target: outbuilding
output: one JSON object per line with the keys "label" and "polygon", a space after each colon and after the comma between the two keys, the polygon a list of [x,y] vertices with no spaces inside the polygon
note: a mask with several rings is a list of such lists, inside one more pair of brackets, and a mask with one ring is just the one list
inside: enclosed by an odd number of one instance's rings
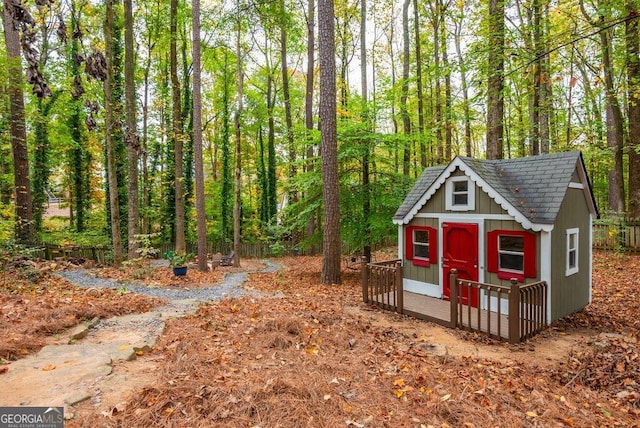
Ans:
{"label": "outbuilding", "polygon": [[[402,271],[402,292],[445,300],[451,299],[450,273],[455,269],[458,279],[507,287],[515,284],[546,283],[544,300],[545,322],[547,323],[580,310],[590,303],[592,296],[592,222],[599,215],[581,151],[567,152],[501,160],[483,160],[458,156],[445,166],[426,168],[393,217],[393,222],[398,225],[398,256]],[[486,288],[478,287],[457,295],[466,306],[508,314],[509,299]]]}

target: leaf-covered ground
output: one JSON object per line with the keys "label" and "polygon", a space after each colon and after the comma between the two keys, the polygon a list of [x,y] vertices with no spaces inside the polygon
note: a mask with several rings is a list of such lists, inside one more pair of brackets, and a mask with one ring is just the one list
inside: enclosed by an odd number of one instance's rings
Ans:
{"label": "leaf-covered ground", "polygon": [[48,338],[83,321],[97,317],[102,318],[132,313],[147,312],[153,307],[163,303],[160,299],[107,289],[83,288],[72,285],[58,277],[52,275],[50,271],[62,268],[59,264],[46,262],[38,263],[22,260],[18,260],[11,263],[6,263],[4,268],[0,273],[0,373],[3,360],[14,360],[40,350],[46,343]]}
{"label": "leaf-covered ground", "polygon": [[[449,340],[464,343],[469,352],[431,354],[438,344],[431,340],[437,326],[362,305],[358,271],[346,270],[343,286],[319,285],[321,258],[298,257],[281,260],[285,268],[274,274],[252,274],[249,286],[270,293],[271,297],[234,299],[202,306],[196,315],[168,322],[166,333],[153,351],[140,359],[151,358],[160,364],[156,381],[139,389],[114,411],[102,413],[85,406],[70,426],[167,426],[308,427],[533,426],[640,426],[640,362],[637,343],[640,312],[637,292],[640,269],[640,257],[599,253],[594,256],[594,303],[584,311],[558,323],[544,333],[523,345],[506,345],[452,330]],[[550,342],[574,337],[566,354],[556,359],[546,359]]]}

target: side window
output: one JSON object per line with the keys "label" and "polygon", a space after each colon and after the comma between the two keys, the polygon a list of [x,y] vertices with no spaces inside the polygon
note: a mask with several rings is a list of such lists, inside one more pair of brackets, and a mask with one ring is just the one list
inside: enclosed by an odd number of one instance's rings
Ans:
{"label": "side window", "polygon": [[536,235],[532,233],[524,231],[502,230],[492,230],[487,235],[487,271],[496,273],[499,279],[509,280],[514,278],[521,282],[526,278],[537,278],[536,257]]}
{"label": "side window", "polygon": [[428,267],[432,264],[437,263],[437,253],[438,249],[437,244],[437,231],[435,228],[423,226],[407,226],[405,237],[405,256],[407,260],[411,260],[414,265]]}
{"label": "side window", "polygon": [[464,176],[456,176],[448,179],[446,183],[446,209],[453,211],[470,211],[475,209],[475,187],[468,177]]}
{"label": "side window", "polygon": [[579,228],[572,228],[566,230],[566,277],[577,273],[579,269],[578,264],[578,260]]}

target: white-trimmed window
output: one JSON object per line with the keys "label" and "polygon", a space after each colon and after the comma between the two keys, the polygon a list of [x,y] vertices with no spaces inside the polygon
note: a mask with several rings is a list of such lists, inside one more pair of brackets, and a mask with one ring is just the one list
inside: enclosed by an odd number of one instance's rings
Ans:
{"label": "white-trimmed window", "polygon": [[428,261],[430,257],[430,253],[429,249],[430,245],[429,240],[429,231],[421,229],[413,229],[413,257],[423,259]]}
{"label": "white-trimmed window", "polygon": [[498,266],[500,271],[520,274],[524,275],[524,236],[503,235],[499,235],[498,244]]}
{"label": "white-trimmed window", "polygon": [[566,276],[572,275],[578,272],[579,268],[578,261],[579,252],[578,254],[579,242],[579,229],[577,228],[566,229]]}
{"label": "white-trimmed window", "polygon": [[453,211],[469,211],[475,209],[475,189],[474,184],[467,176],[456,176],[448,179],[446,185],[446,209]]}

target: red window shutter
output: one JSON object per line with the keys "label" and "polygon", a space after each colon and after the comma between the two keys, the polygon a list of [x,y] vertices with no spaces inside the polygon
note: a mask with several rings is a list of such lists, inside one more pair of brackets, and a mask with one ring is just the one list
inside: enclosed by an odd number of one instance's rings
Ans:
{"label": "red window shutter", "polygon": [[428,227],[429,235],[429,258],[431,264],[437,264],[438,256],[437,234],[437,230],[434,228]]}
{"label": "red window shutter", "polygon": [[413,259],[413,232],[414,226],[406,226],[405,229],[405,257],[408,261]]}
{"label": "red window shutter", "polygon": [[536,235],[532,233],[524,232],[524,276],[528,278],[536,278],[537,274],[536,263]]}
{"label": "red window shutter", "polygon": [[487,252],[487,271],[492,272],[498,272],[498,237],[500,232],[499,230],[495,230],[488,233]]}

